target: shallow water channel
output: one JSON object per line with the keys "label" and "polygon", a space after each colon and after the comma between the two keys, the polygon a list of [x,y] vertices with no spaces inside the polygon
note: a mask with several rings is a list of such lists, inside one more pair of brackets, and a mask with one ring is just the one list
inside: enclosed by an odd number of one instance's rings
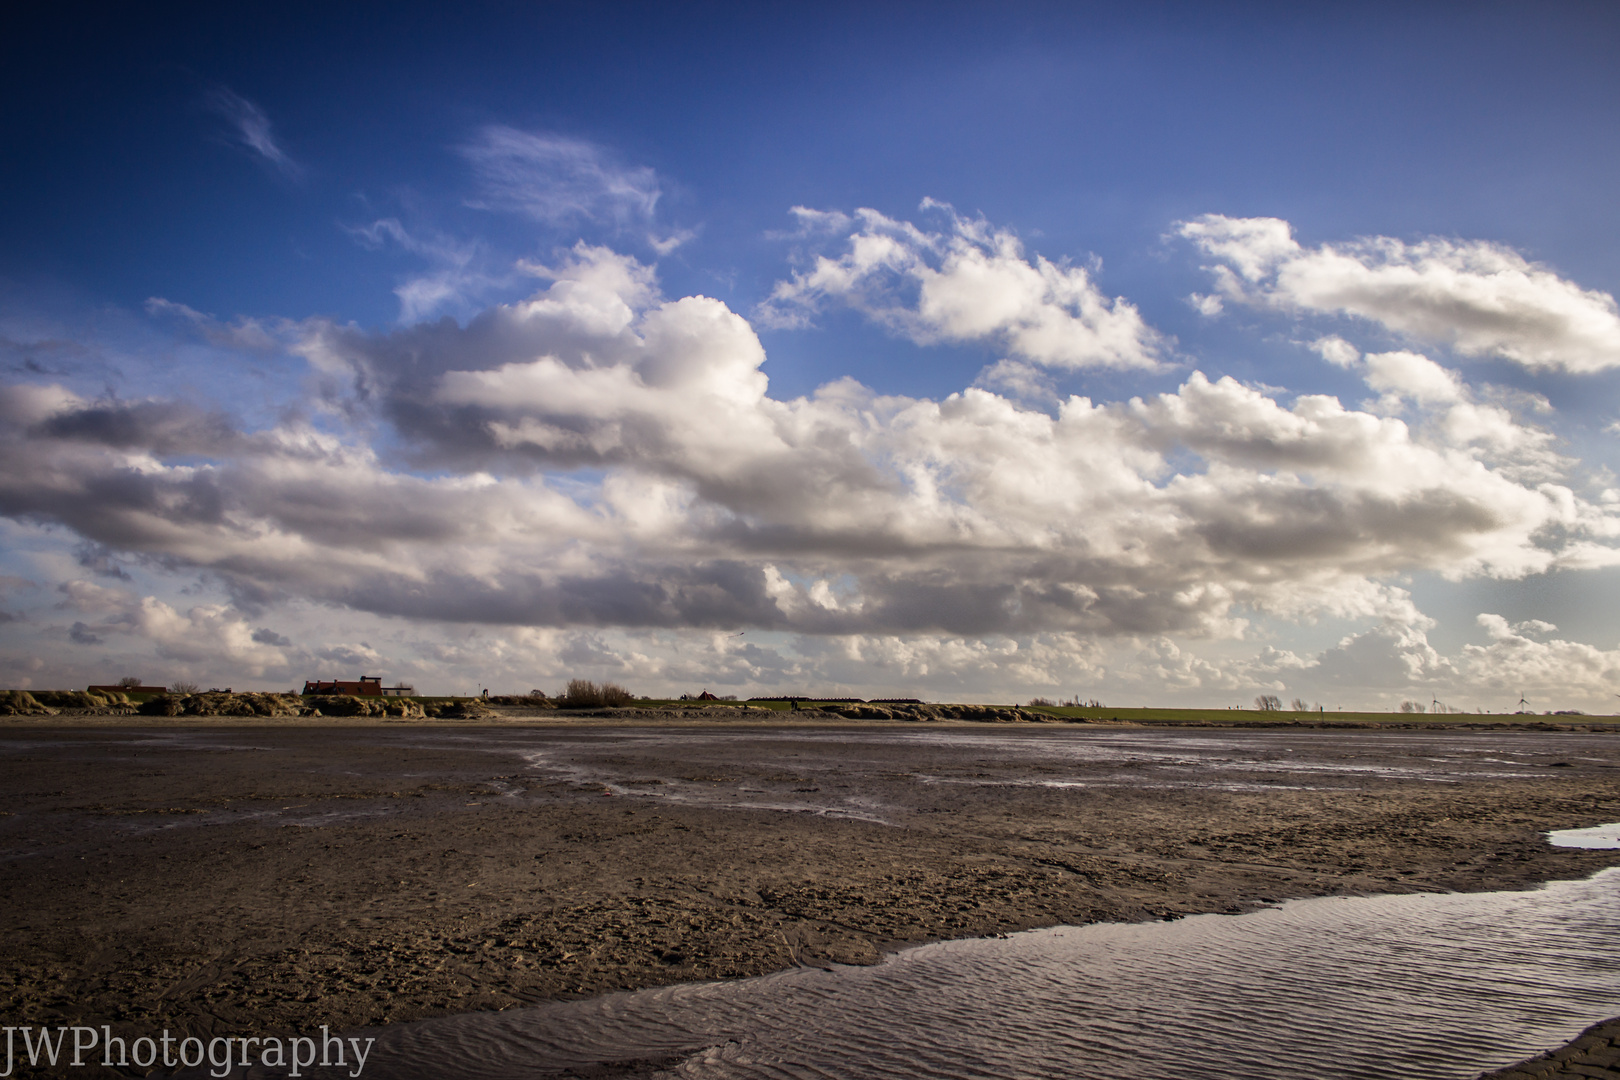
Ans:
{"label": "shallow water channel", "polygon": [[381,1028],[363,1075],[381,1080],[563,1076],[1009,1078],[1086,1077],[1183,1078],[1469,1078],[1563,1042],[1589,1023],[1620,1011],[1620,868],[1580,882],[1558,882],[1530,892],[1330,898],[1289,902],[1240,916],[1205,915],[1164,923],[1059,928],[909,949],[872,968],[799,969],[745,981],[677,986],[499,1013],[465,1015]]}

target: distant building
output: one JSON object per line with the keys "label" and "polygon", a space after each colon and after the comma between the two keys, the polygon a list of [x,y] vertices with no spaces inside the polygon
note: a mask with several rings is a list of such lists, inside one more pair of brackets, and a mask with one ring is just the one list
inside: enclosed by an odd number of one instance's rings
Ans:
{"label": "distant building", "polygon": [[396,697],[415,696],[414,686],[406,685],[383,687],[381,677],[362,676],[356,681],[330,680],[306,680],[302,693],[308,695],[341,695],[371,697]]}
{"label": "distant building", "polygon": [[138,694],[154,694],[167,693],[167,688],[163,686],[132,686],[120,684],[116,685],[91,685],[87,688],[89,692],[102,693],[112,692]]}

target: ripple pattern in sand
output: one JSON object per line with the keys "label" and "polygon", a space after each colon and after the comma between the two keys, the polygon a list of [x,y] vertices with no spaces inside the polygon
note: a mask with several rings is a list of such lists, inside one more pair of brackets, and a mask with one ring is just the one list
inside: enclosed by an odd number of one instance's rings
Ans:
{"label": "ripple pattern in sand", "polygon": [[911,949],[874,968],[801,969],[743,982],[688,985],[494,1014],[462,1016],[380,1029],[367,1077],[539,1078],[569,1075],[716,1078],[1099,1078],[1263,1080],[1267,1078],[1461,1080],[1557,1044],[1597,1019],[1620,1012],[1620,869],[1526,893],[1391,896],[1297,901],[1239,917],[1207,915],[1172,923],[1071,927]]}

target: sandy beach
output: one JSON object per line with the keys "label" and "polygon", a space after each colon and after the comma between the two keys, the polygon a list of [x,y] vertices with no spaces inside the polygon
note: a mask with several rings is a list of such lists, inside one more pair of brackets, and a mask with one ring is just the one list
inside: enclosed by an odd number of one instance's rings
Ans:
{"label": "sandy beach", "polygon": [[[1519,733],[1508,766],[1466,756],[1442,781],[1422,761],[1466,732],[1323,732],[1269,736],[1240,755],[1212,742],[1189,743],[1183,764],[1132,734],[1100,757],[1069,761],[1039,724],[997,729],[997,753],[986,753],[984,724],[938,724],[919,742],[914,724],[744,723],[719,714],[651,728],[616,719],[529,719],[501,724],[152,722],[149,718],[18,721],[1,727],[0,988],[8,1023],[111,1025],[113,1031],[167,1028],[200,1035],[366,1025],[686,981],[756,975],[798,964],[869,963],[900,945],[1065,923],[1161,919],[1315,895],[1514,889],[1620,864],[1620,852],[1550,848],[1543,832],[1620,820],[1620,737],[1569,733]],[[1232,733],[1181,731],[1175,739],[1230,740]]]}

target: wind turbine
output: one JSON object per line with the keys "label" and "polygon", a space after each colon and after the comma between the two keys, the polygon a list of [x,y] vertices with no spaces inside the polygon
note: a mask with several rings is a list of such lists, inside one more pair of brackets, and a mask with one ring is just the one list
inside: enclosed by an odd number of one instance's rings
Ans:
{"label": "wind turbine", "polygon": [[1525,707],[1528,703],[1521,692],[1521,697],[1518,703],[1519,710],[1523,711]]}

